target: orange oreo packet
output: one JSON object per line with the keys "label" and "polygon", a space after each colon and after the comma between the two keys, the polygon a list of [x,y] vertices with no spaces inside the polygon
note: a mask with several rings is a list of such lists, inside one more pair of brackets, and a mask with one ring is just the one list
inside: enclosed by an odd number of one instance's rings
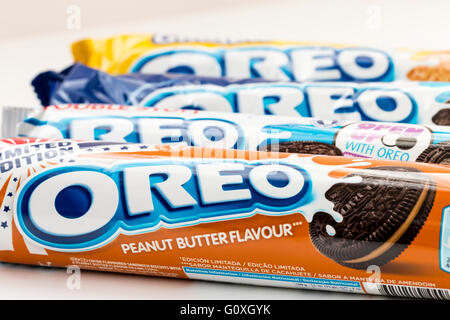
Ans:
{"label": "orange oreo packet", "polygon": [[74,265],[83,269],[309,289],[446,299],[450,297],[450,167],[427,164],[320,156],[132,144],[33,139],[1,139],[0,184],[0,197],[2,212],[0,222],[0,259],[7,262],[65,267]]}

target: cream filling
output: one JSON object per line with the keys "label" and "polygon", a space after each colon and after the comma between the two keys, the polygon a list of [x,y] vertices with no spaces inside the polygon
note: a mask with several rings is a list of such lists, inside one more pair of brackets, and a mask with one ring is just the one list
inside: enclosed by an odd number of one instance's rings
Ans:
{"label": "cream filling", "polygon": [[346,263],[359,263],[368,261],[376,258],[380,256],[392,247],[404,234],[410,226],[413,221],[419,212],[426,198],[429,188],[429,184],[427,183],[422,192],[418,200],[407,218],[393,235],[382,245],[367,255],[363,257],[351,260],[343,261]]}

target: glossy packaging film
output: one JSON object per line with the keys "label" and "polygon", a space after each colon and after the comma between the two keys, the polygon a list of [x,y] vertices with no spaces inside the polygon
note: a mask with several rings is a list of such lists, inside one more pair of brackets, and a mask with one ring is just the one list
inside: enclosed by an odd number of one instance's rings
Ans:
{"label": "glossy packaging film", "polygon": [[450,55],[449,51],[387,50],[340,44],[324,44],[288,41],[209,41],[173,36],[149,35],[126,35],[113,37],[106,39],[89,39],[78,41],[71,46],[75,61],[116,74],[133,72],[152,73],[157,74],[171,72],[195,74],[201,76],[241,78],[262,78],[276,80],[316,81],[391,81],[404,79],[426,81],[450,81]]}
{"label": "glossy packaging film", "polygon": [[1,261],[61,267],[72,265],[85,269],[159,276],[374,294],[397,295],[442,299],[450,299],[450,210],[450,167],[440,165],[325,156],[210,149],[180,146],[84,142],[24,138],[1,140],[0,189],[1,208],[0,249]]}
{"label": "glossy packaging film", "polygon": [[46,72],[39,75],[32,82],[43,105],[70,103],[100,103],[134,105],[171,109],[190,109],[220,112],[246,113],[300,117],[315,117],[323,119],[331,119],[355,121],[373,121],[441,125],[450,125],[450,83],[432,82],[354,83],[346,82],[325,83],[321,82],[300,83],[294,82],[273,82],[257,79],[229,80],[218,78],[200,77],[192,75],[151,75],[139,73],[115,76],[78,64],[61,72]]}
{"label": "glossy packaging film", "polygon": [[[426,126],[413,124],[377,122],[349,122],[308,118],[208,112],[204,111],[163,109],[132,106],[96,104],[68,104],[50,106],[31,114],[20,124],[18,132],[20,136],[43,138],[69,138],[81,140],[96,140],[153,144],[163,144],[171,146],[190,146],[229,149],[315,154],[369,158],[375,158],[387,160],[414,161],[450,165],[450,127],[442,126]],[[9,120],[14,112],[23,110],[11,108],[9,114],[4,115],[4,122]],[[5,134],[16,135],[16,131]]]}

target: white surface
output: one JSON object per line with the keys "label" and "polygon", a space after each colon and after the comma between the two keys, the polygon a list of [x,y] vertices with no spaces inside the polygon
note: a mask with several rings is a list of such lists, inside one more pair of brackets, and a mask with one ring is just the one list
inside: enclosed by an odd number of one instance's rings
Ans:
{"label": "white surface", "polygon": [[[269,38],[330,42],[342,42],[387,47],[405,47],[431,49],[449,49],[448,45],[450,1],[427,0],[376,1],[358,0],[336,1],[288,1],[284,0],[270,1],[255,0],[227,1],[198,0],[186,1],[110,1],[66,0],[57,2],[48,0],[34,2],[19,0],[2,5],[0,16],[0,105],[34,105],[38,103],[30,85],[31,79],[39,72],[50,69],[59,70],[71,64],[70,43],[84,37],[100,37],[129,32],[154,32],[198,36],[214,36],[242,38]],[[63,269],[49,269],[0,264],[0,299],[29,298],[52,298],[159,299],[352,299],[358,298],[375,299],[356,295],[214,283],[88,272],[82,272],[81,290],[69,290],[66,286],[68,275]],[[78,5],[81,10],[81,29],[71,31],[66,25],[68,16],[66,11],[69,4]]]}
{"label": "white surface", "polygon": [[240,299],[273,299],[277,300],[304,299],[367,299],[374,300],[387,298],[378,296],[365,296],[354,294],[344,294],[338,293],[256,286],[189,280],[159,278],[122,274],[116,274],[97,272],[81,271],[81,284],[80,289],[68,289],[66,284],[71,274],[67,274],[65,269],[49,268],[8,264],[2,263],[0,267],[0,299],[165,299],[169,300],[174,299],[178,300],[195,299],[221,299],[225,300]]}

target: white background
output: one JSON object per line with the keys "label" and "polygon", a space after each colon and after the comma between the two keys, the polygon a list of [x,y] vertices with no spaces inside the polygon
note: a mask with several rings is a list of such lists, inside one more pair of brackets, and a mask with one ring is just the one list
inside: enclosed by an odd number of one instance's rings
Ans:
{"label": "white background", "polygon": [[[0,13],[0,105],[34,106],[38,103],[30,84],[31,79],[39,72],[51,69],[59,70],[71,64],[70,43],[83,37],[103,37],[119,33],[146,32],[168,33],[192,36],[297,40],[357,44],[382,47],[404,47],[426,49],[449,50],[450,25],[449,20],[450,0],[408,0],[388,1],[348,0],[344,1],[234,0],[167,0],[163,1],[135,0],[45,0],[33,1],[15,0],[2,3]],[[293,299],[376,298],[352,295],[215,283],[154,278],[129,275],[121,275],[92,272],[82,272],[81,290],[69,290],[66,286],[68,274],[63,270],[0,264],[0,299],[17,298],[81,298],[186,299]],[[79,29],[73,29],[70,18],[72,5],[81,12]]]}

